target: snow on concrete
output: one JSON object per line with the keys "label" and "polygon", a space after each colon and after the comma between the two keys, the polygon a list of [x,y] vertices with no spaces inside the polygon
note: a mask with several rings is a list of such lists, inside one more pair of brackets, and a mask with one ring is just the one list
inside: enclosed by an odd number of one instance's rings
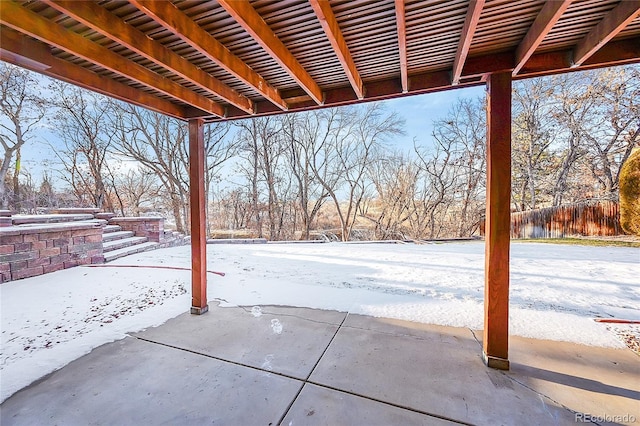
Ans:
{"label": "snow on concrete", "polygon": [[[209,301],[224,306],[252,306],[253,315],[259,316],[263,305],[285,305],[334,310],[434,324],[483,329],[483,288],[484,244],[480,242],[436,244],[290,244],[208,245],[208,269],[226,272],[226,277],[209,274]],[[0,285],[1,315],[0,389],[2,401],[21,388],[105,343],[125,337],[129,333],[160,324],[188,310],[190,306],[190,271],[148,268],[143,266],[190,267],[190,247],[183,246],[132,255],[118,260],[112,265],[134,265],[138,267],[80,267]],[[524,243],[513,243],[511,252],[510,333],[521,336],[609,347],[624,347],[623,343],[605,325],[593,321],[597,316],[640,320],[640,250],[632,248],[571,246]],[[273,333],[281,332],[281,325],[273,324]]]}

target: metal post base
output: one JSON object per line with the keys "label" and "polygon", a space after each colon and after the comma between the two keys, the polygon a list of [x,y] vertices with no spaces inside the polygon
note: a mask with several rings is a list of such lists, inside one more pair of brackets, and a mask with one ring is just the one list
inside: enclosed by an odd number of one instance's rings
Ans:
{"label": "metal post base", "polygon": [[509,370],[510,366],[509,360],[496,357],[488,356],[483,350],[482,357],[484,364],[491,368],[502,370]]}
{"label": "metal post base", "polygon": [[191,307],[190,312],[191,314],[196,315],[201,315],[205,313],[209,310],[209,306],[207,305],[203,307]]}

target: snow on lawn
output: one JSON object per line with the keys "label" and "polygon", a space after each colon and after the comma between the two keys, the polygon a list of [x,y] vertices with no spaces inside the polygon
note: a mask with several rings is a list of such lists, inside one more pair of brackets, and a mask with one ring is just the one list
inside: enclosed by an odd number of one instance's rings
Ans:
{"label": "snow on lawn", "polygon": [[[209,274],[209,301],[223,306],[285,305],[337,310],[360,314],[479,329],[483,328],[483,288],[484,244],[480,242],[438,244],[299,244],[208,245],[208,269],[226,272],[225,278]],[[123,337],[128,333],[156,325],[189,310],[190,271],[144,268],[149,266],[190,267],[190,248],[185,246],[132,255],[108,265],[140,265],[136,268],[80,267],[0,285],[1,321],[0,387],[2,400],[42,376],[63,366],[100,345]],[[598,316],[640,320],[640,250],[634,248],[573,246],[525,243],[514,243],[511,250],[510,333],[521,336],[611,347],[624,347],[623,343],[605,325],[592,320]]]}

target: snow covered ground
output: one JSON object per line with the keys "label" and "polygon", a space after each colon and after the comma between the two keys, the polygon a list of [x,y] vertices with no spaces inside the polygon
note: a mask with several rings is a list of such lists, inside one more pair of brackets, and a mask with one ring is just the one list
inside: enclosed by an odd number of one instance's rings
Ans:
{"label": "snow covered ground", "polygon": [[[336,310],[436,324],[481,329],[483,325],[483,288],[484,242],[438,244],[300,244],[208,245],[208,269],[226,272],[226,277],[209,274],[209,301],[223,306],[285,305]],[[190,248],[184,246],[128,256],[103,267],[80,267],[0,285],[1,315],[0,387],[2,400],[33,381],[107,342],[122,338],[128,333],[157,325],[188,310],[190,306],[190,271],[148,268],[144,266],[190,267]],[[613,247],[592,247],[523,243],[513,243],[511,252],[510,333],[521,336],[609,347],[625,347],[620,338],[607,325],[593,321],[597,316],[640,320],[640,249]],[[112,267],[108,265],[137,265],[133,268]]]}

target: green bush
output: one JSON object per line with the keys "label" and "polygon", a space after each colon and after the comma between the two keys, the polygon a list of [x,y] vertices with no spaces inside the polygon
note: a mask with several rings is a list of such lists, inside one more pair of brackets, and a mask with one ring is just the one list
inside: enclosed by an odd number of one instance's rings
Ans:
{"label": "green bush", "polygon": [[626,233],[640,236],[640,149],[636,148],[622,166],[619,183],[620,193],[620,220],[622,228]]}

